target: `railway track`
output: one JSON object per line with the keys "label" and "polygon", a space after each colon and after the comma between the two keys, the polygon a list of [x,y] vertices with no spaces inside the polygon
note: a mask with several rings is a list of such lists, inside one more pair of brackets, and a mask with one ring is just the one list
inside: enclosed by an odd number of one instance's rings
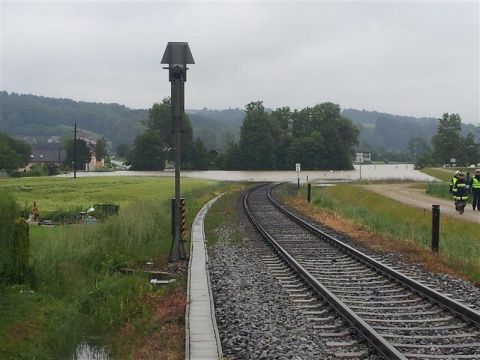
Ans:
{"label": "railway track", "polygon": [[[324,333],[324,337],[333,339],[326,346],[347,348],[358,344],[349,338],[352,327],[379,354],[388,359],[480,359],[480,313],[430,288],[345,244],[291,213],[272,197],[270,184],[252,189],[244,198],[244,207],[251,220],[278,256],[266,256],[265,261],[290,296],[311,318],[316,330]],[[339,357],[367,357],[366,352],[355,350],[339,353]],[[344,326],[338,324],[338,316],[342,319]],[[331,310],[325,311],[326,302]]]}

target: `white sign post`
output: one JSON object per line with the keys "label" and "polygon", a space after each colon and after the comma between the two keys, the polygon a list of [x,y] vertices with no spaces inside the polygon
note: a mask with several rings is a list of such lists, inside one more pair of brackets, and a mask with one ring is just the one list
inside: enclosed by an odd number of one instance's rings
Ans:
{"label": "white sign post", "polygon": [[297,180],[297,189],[299,189],[300,185],[300,180],[299,180],[301,168],[301,164],[300,163],[296,163]]}

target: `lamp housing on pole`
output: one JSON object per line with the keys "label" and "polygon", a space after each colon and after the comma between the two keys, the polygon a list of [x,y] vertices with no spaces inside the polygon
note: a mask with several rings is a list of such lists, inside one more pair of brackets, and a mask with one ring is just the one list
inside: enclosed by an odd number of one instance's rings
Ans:
{"label": "lamp housing on pole", "polygon": [[186,82],[186,78],[187,64],[194,64],[194,60],[187,42],[168,42],[168,43],[161,61],[161,64],[168,64],[169,74],[169,81],[171,82],[179,80]]}

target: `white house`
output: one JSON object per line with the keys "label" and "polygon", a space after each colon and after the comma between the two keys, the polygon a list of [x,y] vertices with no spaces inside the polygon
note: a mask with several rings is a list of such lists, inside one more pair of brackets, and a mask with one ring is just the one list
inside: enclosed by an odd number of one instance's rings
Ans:
{"label": "white house", "polygon": [[98,161],[94,153],[92,153],[90,162],[86,163],[85,166],[85,171],[96,171],[101,170],[104,166],[104,159]]}

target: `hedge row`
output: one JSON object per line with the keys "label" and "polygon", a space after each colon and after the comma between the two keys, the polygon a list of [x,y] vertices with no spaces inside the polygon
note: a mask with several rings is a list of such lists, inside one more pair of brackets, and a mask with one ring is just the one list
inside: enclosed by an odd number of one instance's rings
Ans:
{"label": "hedge row", "polygon": [[28,225],[24,218],[17,218],[19,210],[14,198],[9,194],[4,192],[0,192],[0,283],[22,283],[25,279],[28,270],[29,252],[30,246]]}

